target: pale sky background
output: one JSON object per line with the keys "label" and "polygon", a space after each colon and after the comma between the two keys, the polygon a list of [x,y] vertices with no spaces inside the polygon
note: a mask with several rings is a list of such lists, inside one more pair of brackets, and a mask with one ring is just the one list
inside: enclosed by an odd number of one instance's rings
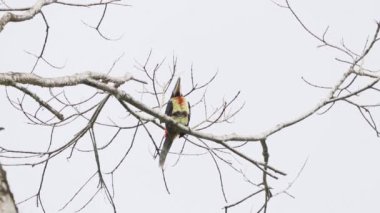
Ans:
{"label": "pale sky background", "polygon": [[[238,90],[242,92],[238,103],[245,103],[245,108],[234,120],[234,124],[211,129],[216,135],[230,132],[254,134],[294,117],[315,105],[326,95],[326,91],[311,87],[301,80],[302,76],[314,83],[326,86],[332,85],[347,67],[333,59],[343,55],[327,48],[317,48],[318,42],[306,33],[286,9],[280,8],[268,0],[253,1],[199,0],[172,0],[150,1],[127,1],[132,7],[110,6],[101,30],[113,39],[123,35],[119,41],[105,41],[93,30],[85,26],[82,21],[94,26],[101,15],[101,8],[76,8],[53,5],[43,9],[50,26],[49,42],[44,56],[54,65],[65,65],[64,69],[54,69],[41,62],[37,68],[37,73],[46,76],[60,76],[89,70],[93,71],[106,72],[116,58],[125,53],[113,72],[115,76],[128,72],[144,78],[134,67],[135,60],[144,61],[150,50],[154,50],[152,62],[156,63],[166,57],[169,62],[173,54],[178,57],[179,72],[184,79],[184,88],[190,89],[189,72],[192,63],[198,80],[203,83],[218,70],[218,77],[208,92],[209,106],[217,106],[225,98],[230,100]],[[289,191],[296,199],[283,195],[273,198],[269,204],[268,213],[290,212],[295,213],[343,212],[348,213],[360,212],[373,213],[380,211],[380,172],[378,168],[380,142],[356,109],[340,102],[331,111],[321,116],[315,115],[302,122],[276,134],[268,139],[271,165],[286,172],[289,176],[271,182],[277,193],[296,177],[306,159],[307,163],[299,178]],[[123,166],[115,174],[115,201],[119,212],[158,212],[175,213],[223,212],[224,202],[216,169],[209,155],[185,157],[174,167],[175,157],[169,156],[166,174],[171,194],[166,194],[157,160],[151,158],[153,146],[141,128],[135,145]],[[376,26],[374,21],[379,20],[380,1],[374,0],[317,0],[292,0],[291,4],[307,26],[319,36],[330,26],[327,37],[330,41],[338,43],[343,39],[348,46],[357,51],[361,50],[368,35],[372,36]],[[67,154],[52,161],[47,172],[42,198],[48,212],[56,212],[94,171],[95,165],[92,154],[77,153],[67,162]],[[40,16],[26,22],[9,24],[0,35],[0,71],[29,72],[35,59],[24,51],[39,53],[42,44],[45,29]],[[49,129],[27,125],[24,116],[9,105],[4,90],[1,94],[0,126],[7,128],[0,134],[1,146],[26,150],[44,150],[48,145]],[[6,167],[10,184],[18,202],[37,192],[42,166],[34,168],[26,167]],[[246,183],[229,168],[222,166],[228,201],[232,203],[253,192],[255,188]],[[122,155],[129,145],[133,130],[121,133],[117,144],[101,156],[105,168],[110,168]],[[96,198],[83,212],[112,212],[104,194],[99,194]],[[96,191],[97,181],[92,181],[86,189],[64,212],[75,212],[89,197],[89,193]],[[228,212],[255,212],[260,208],[263,195],[252,199]],[[56,141],[62,143],[71,137],[84,123],[57,132]],[[43,212],[35,206],[35,199],[19,206],[21,212],[30,213]],[[123,121],[123,111],[113,102],[107,105],[107,112]],[[261,160],[261,147],[255,143],[243,149],[256,159]],[[364,62],[371,68],[378,69],[379,47]],[[136,90],[142,89],[138,83],[131,83],[124,89],[137,97]],[[261,173],[244,164],[244,169],[259,182]],[[86,96],[71,88],[72,98],[82,99]],[[112,133],[99,130],[97,136],[107,138]],[[192,121],[201,120],[203,115],[193,113]],[[376,93],[371,100],[379,104],[380,98]],[[182,142],[174,144],[173,149],[179,151]],[[161,131],[154,131],[158,141],[162,135]],[[197,149],[188,147],[187,153],[195,153]],[[198,97],[194,95],[188,98],[194,102]],[[88,137],[81,146],[88,147]]]}

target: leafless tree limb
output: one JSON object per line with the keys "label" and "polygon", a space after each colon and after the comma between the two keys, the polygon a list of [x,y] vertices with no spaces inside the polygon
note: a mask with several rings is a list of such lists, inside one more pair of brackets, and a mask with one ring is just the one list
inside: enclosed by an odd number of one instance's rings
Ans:
{"label": "leafless tree limb", "polygon": [[18,211],[17,207],[15,203],[13,195],[8,184],[6,173],[3,168],[1,164],[0,165],[0,212],[9,213],[17,213]]}
{"label": "leafless tree limb", "polygon": [[[355,99],[370,91],[378,93],[379,72],[374,72],[366,68],[363,61],[375,47],[379,40],[380,22],[376,23],[376,28],[372,38],[367,39],[362,52],[358,53],[350,49],[343,39],[338,45],[327,40],[328,26],[321,35],[312,31],[301,19],[289,2],[286,0],[284,5],[274,2],[279,6],[288,10],[305,32],[321,43],[318,47],[326,47],[342,53],[350,59],[336,59],[347,65],[347,69],[333,85],[321,86],[301,78],[310,86],[327,91],[326,96],[309,109],[292,118],[256,134],[244,135],[237,133],[217,135],[207,131],[216,124],[228,124],[235,115],[240,112],[244,104],[236,108],[232,107],[241,93],[239,91],[230,101],[224,101],[210,112],[206,96],[206,89],[216,78],[217,72],[202,84],[195,79],[193,64],[190,69],[190,77],[191,89],[184,95],[191,100],[194,93],[204,93],[194,102],[193,107],[203,107],[204,119],[188,127],[182,125],[161,112],[167,100],[165,96],[177,74],[178,60],[174,55],[168,71],[163,71],[163,66],[166,62],[165,58],[157,63],[152,63],[152,50],[143,63],[137,62],[136,68],[144,73],[146,81],[135,78],[130,72],[122,76],[111,76],[110,73],[120,57],[113,64],[109,71],[104,73],[92,72],[85,72],[64,76],[47,78],[33,73],[18,72],[0,72],[0,85],[16,88],[22,97],[15,97],[6,88],[6,94],[10,104],[16,109],[22,112],[32,125],[39,125],[52,128],[48,149],[41,151],[15,150],[0,147],[0,157],[6,159],[23,160],[22,164],[18,162],[2,165],[12,165],[25,166],[44,165],[37,194],[25,200],[37,197],[37,205],[41,205],[42,211],[46,211],[42,205],[41,194],[46,172],[51,159],[68,150],[70,159],[78,151],[94,154],[96,171],[61,209],[66,208],[92,179],[97,178],[99,182],[97,190],[78,211],[86,207],[100,191],[104,192],[115,213],[113,174],[125,161],[133,146],[138,133],[138,129],[142,126],[154,147],[153,159],[159,154],[160,146],[157,139],[162,138],[155,135],[153,128],[164,129],[163,123],[169,124],[186,134],[185,141],[178,155],[177,164],[181,156],[209,154],[217,170],[224,200],[228,203],[224,185],[223,172],[220,163],[235,172],[239,173],[246,182],[258,188],[254,192],[238,201],[224,207],[225,212],[264,191],[264,202],[258,212],[266,212],[272,193],[268,178],[278,179],[287,174],[269,164],[269,153],[267,139],[276,133],[299,123],[315,114],[323,114],[333,109],[336,103],[341,102],[355,107],[370,127],[380,136],[373,111],[376,107],[380,107],[379,103],[364,104]],[[46,27],[44,41],[39,54],[34,54],[36,61],[32,68],[33,72],[41,59],[56,68],[44,58],[50,27],[43,11],[44,7],[51,4],[74,7],[103,7],[102,13],[95,27],[89,26],[97,31],[100,36],[107,40],[111,40],[100,30],[110,4],[122,5],[119,0],[99,1],[88,3],[72,3],[55,0],[37,0],[33,6],[12,8],[5,4],[1,5],[0,10],[3,14],[0,18],[0,34],[8,23],[27,21],[40,14]],[[106,149],[117,140],[120,132],[128,129],[134,130],[130,145],[115,166],[108,172],[104,172],[99,152]],[[79,119],[85,120],[86,124],[64,144],[56,148],[52,148],[54,129],[70,124]],[[106,122],[99,119],[109,99],[115,99],[126,115],[127,121],[137,125],[125,126],[110,117]],[[139,94],[152,98],[155,102],[154,106],[137,99],[129,92],[124,91],[120,86],[134,81],[145,86]],[[65,92],[64,88],[81,86],[98,91],[79,102],[72,101]],[[239,167],[241,159],[256,167],[262,176],[261,184],[257,184],[250,180],[245,172]],[[261,142],[263,161],[255,160],[255,156],[242,152],[241,148],[252,142]],[[116,130],[103,146],[96,136],[95,125]],[[86,134],[90,136],[92,148],[84,149],[77,146]],[[201,151],[201,153],[185,153],[185,146],[187,142]],[[29,96],[39,105],[36,110],[31,110],[25,103]],[[50,96],[47,98],[34,91],[38,87],[48,90]],[[162,176],[166,190],[170,194],[165,174],[162,169]],[[112,179],[111,185],[105,181],[105,175],[111,175]],[[366,84],[358,84],[358,79],[366,79]],[[42,108],[47,109],[49,117],[42,113]]]}

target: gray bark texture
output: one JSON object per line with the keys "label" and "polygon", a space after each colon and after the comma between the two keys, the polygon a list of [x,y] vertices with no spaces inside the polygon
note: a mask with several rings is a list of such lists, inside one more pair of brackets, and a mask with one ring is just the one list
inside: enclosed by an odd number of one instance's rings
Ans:
{"label": "gray bark texture", "polygon": [[17,213],[18,211],[14,201],[13,195],[10,190],[7,180],[6,176],[6,172],[5,172],[0,163],[0,213]]}

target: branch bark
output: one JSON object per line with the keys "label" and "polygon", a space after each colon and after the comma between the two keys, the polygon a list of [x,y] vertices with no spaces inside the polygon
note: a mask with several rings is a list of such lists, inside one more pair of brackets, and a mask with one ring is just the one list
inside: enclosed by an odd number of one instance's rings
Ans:
{"label": "branch bark", "polygon": [[[32,7],[26,11],[21,14],[17,14],[10,12],[6,12],[0,19],[0,32],[4,29],[5,25],[9,23],[10,22],[20,22],[32,19],[34,16],[40,12],[42,7],[49,2],[46,0],[38,0],[33,7]],[[50,3],[53,2],[57,1],[55,0],[51,0]]]}
{"label": "branch bark", "polygon": [[0,212],[3,213],[17,213],[18,211],[17,207],[16,207],[12,192],[10,190],[7,179],[6,174],[1,165],[0,163]]}

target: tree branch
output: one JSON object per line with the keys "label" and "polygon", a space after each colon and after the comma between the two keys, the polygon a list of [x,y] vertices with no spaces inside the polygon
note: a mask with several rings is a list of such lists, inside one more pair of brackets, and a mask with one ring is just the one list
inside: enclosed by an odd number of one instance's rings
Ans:
{"label": "tree branch", "polygon": [[[47,0],[38,0],[33,6],[23,13],[21,14],[15,14],[10,12],[6,12],[0,19],[0,31],[1,33],[5,26],[5,25],[9,23],[10,22],[20,22],[32,19],[34,16],[40,12],[42,7],[47,3]],[[53,2],[57,0],[55,0],[50,1]]]}

